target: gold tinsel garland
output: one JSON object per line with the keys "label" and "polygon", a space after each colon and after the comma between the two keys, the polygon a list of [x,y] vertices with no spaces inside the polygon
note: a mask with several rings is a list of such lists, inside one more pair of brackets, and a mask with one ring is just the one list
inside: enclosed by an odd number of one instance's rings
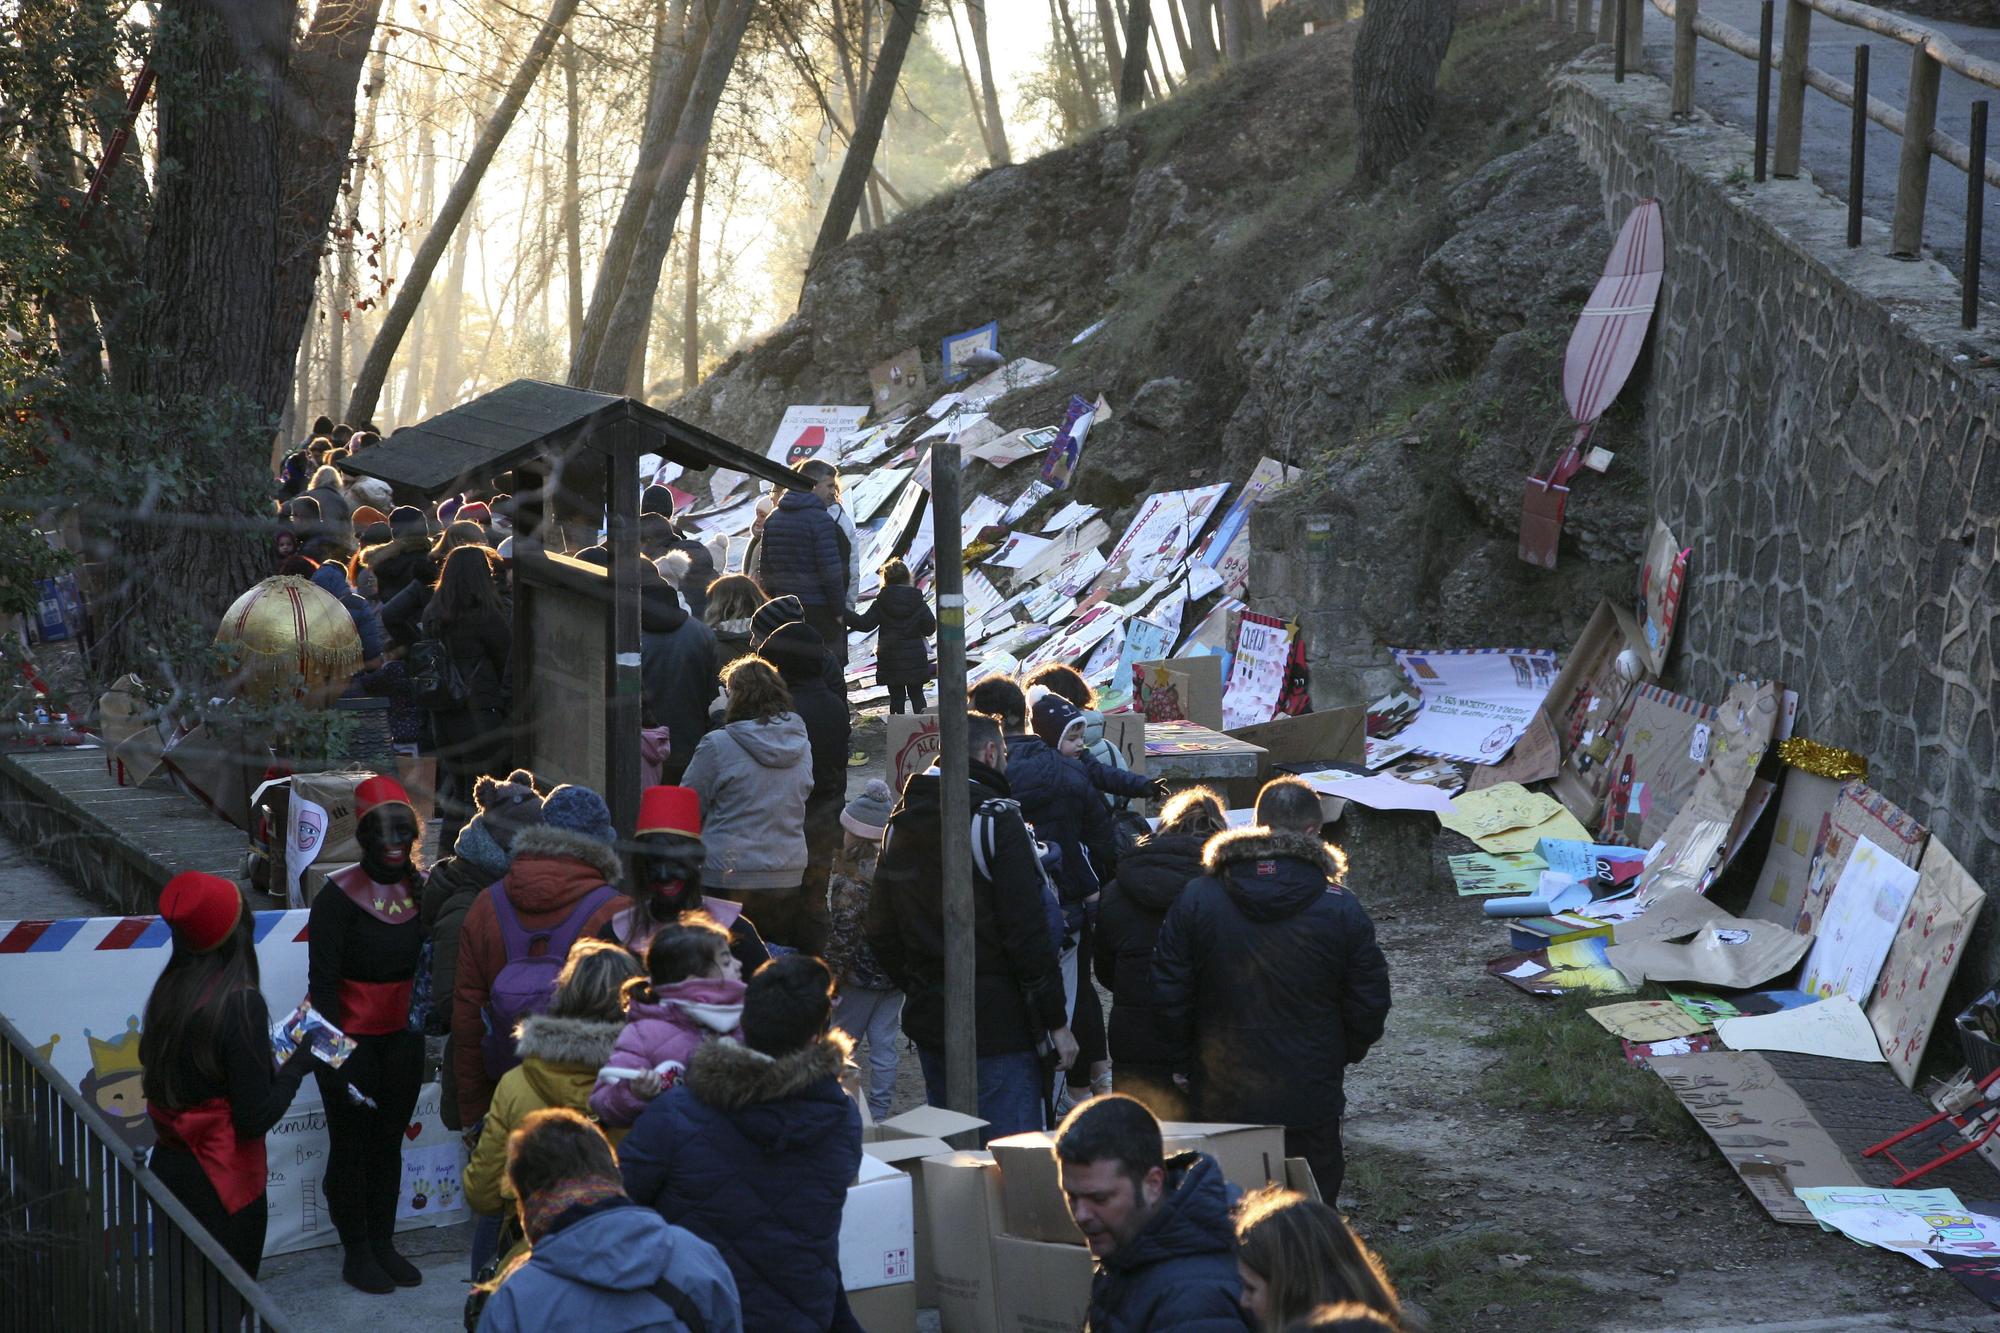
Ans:
{"label": "gold tinsel garland", "polygon": [[1801,737],[1795,737],[1778,743],[1776,747],[1779,757],[1790,766],[1820,777],[1836,781],[1867,778],[1868,762],[1865,757],[1855,752]]}

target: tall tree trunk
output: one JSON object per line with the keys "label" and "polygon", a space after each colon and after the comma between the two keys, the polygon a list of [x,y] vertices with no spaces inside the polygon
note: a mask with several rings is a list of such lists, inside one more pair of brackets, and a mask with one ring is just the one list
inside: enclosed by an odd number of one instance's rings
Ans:
{"label": "tall tree trunk", "polygon": [[1450,41],[1455,20],[1456,0],[1369,0],[1352,59],[1353,97],[1358,129],[1357,179],[1366,184],[1379,183],[1419,145],[1429,124],[1434,108],[1436,79]]}
{"label": "tall tree trunk", "polygon": [[989,130],[989,155],[994,165],[1007,165],[1011,159],[998,97],[989,48],[986,19],[986,0],[965,0],[975,51],[979,66],[982,95],[986,110],[985,120]]}
{"label": "tall tree trunk", "polygon": [[679,41],[665,53],[672,67],[659,70],[641,131],[637,164],[598,264],[595,279],[571,359],[568,380],[573,385],[589,384],[611,313],[634,266],[635,256],[647,227],[653,202],[669,171],[676,136],[697,71],[701,52],[707,40],[709,11],[706,3],[690,12],[686,0],[677,4]]}
{"label": "tall tree trunk", "polygon": [[366,420],[372,414],[398,345],[407,330],[435,268],[471,202],[477,187],[577,6],[579,0],[554,0],[518,69],[488,119],[402,281],[356,381],[345,414],[350,421]]}
{"label": "tall tree trunk", "polygon": [[[395,420],[398,425],[412,424],[420,419],[421,370],[430,319],[426,306],[420,302],[410,325],[403,381]],[[429,117],[419,121],[417,144],[419,179],[417,216],[428,220],[434,215],[436,170],[434,137]]]}
{"label": "tall tree trunk", "polygon": [[477,211],[475,207],[468,211],[465,226],[459,232],[453,245],[444,288],[435,306],[433,316],[440,336],[429,402],[429,411],[433,413],[446,410],[455,405],[461,377],[460,371],[465,279],[468,257],[478,228]]}
{"label": "tall tree trunk", "polygon": [[1246,0],[1213,0],[1220,17],[1223,53],[1230,63],[1238,63],[1247,57],[1249,49],[1249,22],[1246,10]]}
{"label": "tall tree trunk", "polygon": [[[630,350],[650,321],[663,264],[696,168],[707,150],[717,104],[733,69],[753,7],[752,0],[720,0],[672,141],[665,168],[647,214],[625,284],[617,291],[604,320],[599,354],[586,379],[572,375],[572,384],[615,393]],[[598,320],[596,295],[584,330],[586,354],[591,344],[591,325]]]}
{"label": "tall tree trunk", "polygon": [[[337,412],[346,386],[346,328],[352,313],[352,263],[342,240],[327,278],[331,297],[328,314],[328,394],[332,412]],[[339,216],[337,208],[335,223],[336,234],[345,229],[345,219]]]}
{"label": "tall tree trunk", "polygon": [[1198,72],[1194,53],[1182,15],[1183,0],[1165,0],[1171,28],[1173,32],[1183,71],[1191,76]]}
{"label": "tall tree trunk", "polygon": [[808,273],[833,248],[846,239],[862,196],[922,7],[921,0],[888,0],[893,13],[868,84],[867,94],[807,266]]}
{"label": "tall tree trunk", "polygon": [[[1164,87],[1165,94],[1170,95],[1177,90],[1178,85],[1171,72],[1171,65],[1160,26],[1151,20],[1149,0],[1149,23],[1154,52],[1157,58],[1155,64],[1160,82]],[[1166,0],[1169,13],[1173,12],[1175,0]],[[1155,87],[1154,94],[1157,99],[1161,95],[1161,90]]]}
{"label": "tall tree trunk", "polygon": [[564,231],[567,265],[567,308],[570,357],[575,358],[581,341],[584,306],[580,233],[580,115],[578,85],[578,57],[574,41],[566,39],[564,49],[565,95],[564,189],[562,225]]}
{"label": "tall tree trunk", "polygon": [[[670,31],[666,0],[655,0],[653,47],[649,66],[646,104],[650,107],[660,95],[670,75],[667,66],[675,57],[676,48],[683,32]],[[627,370],[621,392],[627,396],[643,397],[647,353],[654,321],[648,318],[638,329],[628,359]]]}
{"label": "tall tree trunk", "polygon": [[685,253],[685,272],[682,340],[682,392],[690,391],[698,381],[701,360],[700,347],[699,291],[702,224],[708,167],[705,155],[695,177]]}
{"label": "tall tree trunk", "polygon": [[125,581],[106,599],[101,663],[117,671],[150,666],[155,646],[172,642],[187,621],[204,625],[267,571],[267,549],[255,523],[268,508],[266,470],[273,432],[290,389],[319,262],[353,133],[355,88],[374,33],[380,0],[323,6],[295,43],[296,0],[189,0],[160,8],[152,32],[151,59],[160,76],[156,103],[158,184],[140,275],[149,298],[132,318],[132,390],[149,415],[148,439],[130,444],[137,477],[158,477],[170,465],[178,497],[168,507],[173,522],[156,521],[162,483],[143,483],[111,534]]}
{"label": "tall tree trunk", "polygon": [[[370,60],[362,90],[368,106],[354,144],[349,175],[336,208],[336,228],[340,243],[340,259],[343,270],[343,313],[340,331],[344,336],[343,363],[359,367],[364,357],[361,280],[358,248],[365,236],[361,220],[369,167],[374,157],[379,103],[386,70],[386,47],[378,43]],[[353,420],[350,424],[360,426],[366,418]]]}
{"label": "tall tree trunk", "polygon": [[1102,46],[1109,77],[1108,86],[1115,91],[1122,88],[1124,81],[1124,64],[1120,47],[1120,35],[1121,27],[1113,0],[1095,0]]}
{"label": "tall tree trunk", "polygon": [[1080,89],[1085,106],[1085,129],[1095,129],[1102,123],[1102,115],[1095,80],[1081,44],[1068,0],[1053,0],[1057,10],[1058,22],[1074,75]]}
{"label": "tall tree trunk", "polygon": [[956,12],[951,6],[951,0],[946,0],[946,13],[951,25],[958,59],[972,113],[990,162],[998,163],[994,156],[992,135],[988,128],[980,95],[974,81],[971,64],[966,55],[963,39],[959,29]]}
{"label": "tall tree trunk", "polygon": [[1216,43],[1214,27],[1214,11],[1216,0],[1181,0],[1187,21],[1189,41],[1194,59],[1191,68],[1198,72],[1207,72],[1220,63],[1220,51]]}
{"label": "tall tree trunk", "polygon": [[1125,61],[1122,80],[1119,86],[1118,99],[1121,115],[1138,109],[1144,100],[1146,89],[1148,32],[1151,18],[1149,0],[1128,0],[1125,34]]}

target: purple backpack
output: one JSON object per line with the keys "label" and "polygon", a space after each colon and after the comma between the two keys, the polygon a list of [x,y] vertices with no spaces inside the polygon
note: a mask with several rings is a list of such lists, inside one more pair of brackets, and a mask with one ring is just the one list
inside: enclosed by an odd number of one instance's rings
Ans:
{"label": "purple backpack", "polygon": [[601,885],[579,901],[565,919],[551,928],[531,932],[522,925],[505,891],[504,882],[489,887],[507,960],[493,980],[481,1017],[485,1028],[481,1046],[485,1074],[495,1082],[521,1062],[516,1049],[516,1028],[526,1017],[546,1011],[553,997],[557,978],[571,949],[592,913],[618,893],[612,885]]}

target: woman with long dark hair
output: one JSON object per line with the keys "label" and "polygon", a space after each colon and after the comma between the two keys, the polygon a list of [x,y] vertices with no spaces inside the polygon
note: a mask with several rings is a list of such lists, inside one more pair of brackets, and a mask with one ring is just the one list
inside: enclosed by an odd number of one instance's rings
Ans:
{"label": "woman with long dark hair", "polygon": [[359,1290],[377,1294],[422,1283],[422,1273],[394,1250],[392,1242],[402,1184],[402,1148],[423,1077],[423,1035],[412,1027],[412,1000],[423,935],[417,904],[424,879],[415,854],[422,830],[406,792],[396,780],[378,775],[357,785],[354,795],[360,863],[329,876],[313,898],[309,920],[308,992],[315,1008],[357,1044],[341,1068],[316,1070],[330,1142],[322,1193],[346,1254],[341,1277]]}
{"label": "woman with long dark hair", "polygon": [[170,880],[161,894],[160,913],[172,930],[173,950],[146,1003],[140,1047],[147,1109],[158,1135],[149,1163],[154,1173],[253,1279],[258,1273],[267,1227],[265,1135],[287,1111],[312,1060],[310,1045],[302,1042],[283,1066],[274,1072],[268,1008],[260,992],[251,916],[235,883],[212,875],[186,871]]}
{"label": "woman with long dark hair", "polygon": [[1308,1319],[1318,1307],[1335,1302],[1354,1302],[1379,1316],[1392,1327],[1412,1327],[1378,1256],[1347,1226],[1335,1208],[1272,1184],[1253,1191],[1240,1200],[1235,1213],[1236,1252],[1242,1287],[1241,1305],[1255,1328],[1266,1333],[1278,1333]]}
{"label": "woman with long dark hair", "polygon": [[439,769],[439,802],[444,820],[440,843],[441,852],[452,850],[459,830],[471,815],[473,785],[480,776],[502,777],[511,767],[511,739],[507,725],[511,669],[512,628],[501,602],[493,570],[494,556],[486,547],[466,545],[452,550],[445,560],[439,583],[423,615],[423,637],[441,642],[462,687],[462,702],[430,711]]}

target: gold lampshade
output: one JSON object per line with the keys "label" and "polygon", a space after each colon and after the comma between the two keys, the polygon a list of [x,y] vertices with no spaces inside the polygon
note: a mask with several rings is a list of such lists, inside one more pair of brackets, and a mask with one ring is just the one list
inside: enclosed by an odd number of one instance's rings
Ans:
{"label": "gold lampshade", "polygon": [[235,682],[240,693],[268,701],[292,691],[294,676],[303,678],[302,698],[329,700],[343,690],[362,663],[361,641],[348,610],[335,596],[298,576],[275,576],[264,580],[237,599],[226,613],[213,641],[240,645],[241,658]]}

